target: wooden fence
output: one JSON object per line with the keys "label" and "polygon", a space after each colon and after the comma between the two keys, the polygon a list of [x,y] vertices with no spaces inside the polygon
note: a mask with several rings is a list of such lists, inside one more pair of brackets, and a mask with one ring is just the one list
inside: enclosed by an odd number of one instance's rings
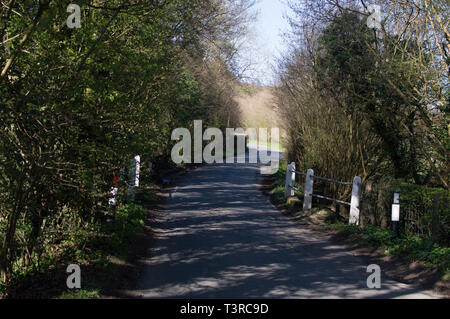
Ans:
{"label": "wooden fence", "polygon": [[[308,169],[307,173],[296,171],[296,167],[295,163],[292,163],[287,166],[286,175],[285,194],[285,198],[294,196],[296,190],[304,194],[303,206],[303,210],[307,211],[312,209],[312,198],[314,197],[332,201],[342,204],[350,206],[350,214],[349,223],[352,224],[359,225],[360,204],[361,190],[361,178],[358,176],[354,177],[353,182],[345,182],[319,176],[315,176],[313,169]],[[343,185],[352,185],[352,191],[351,202],[348,202],[341,200],[314,193],[313,189],[314,183],[314,179],[321,180],[326,182],[335,183]],[[296,174],[305,176],[304,190],[302,190],[298,187],[295,186],[296,180]]]}

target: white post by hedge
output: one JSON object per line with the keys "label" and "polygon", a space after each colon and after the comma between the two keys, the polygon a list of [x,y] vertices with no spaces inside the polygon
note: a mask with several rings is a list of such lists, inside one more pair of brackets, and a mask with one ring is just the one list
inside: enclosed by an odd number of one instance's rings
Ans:
{"label": "white post by hedge", "polygon": [[140,156],[138,155],[139,156],[135,156],[135,158],[131,160],[129,174],[129,180],[128,197],[130,201],[134,201],[135,199],[135,187],[139,187],[140,164]]}
{"label": "white post by hedge", "polygon": [[296,166],[294,161],[293,163],[289,164],[288,164],[286,172],[285,194],[285,199],[286,199],[295,195],[294,189],[295,181],[295,176]]}
{"label": "white post by hedge", "polygon": [[303,211],[306,211],[311,210],[312,206],[312,202],[313,186],[314,181],[313,179],[314,173],[313,169],[308,169],[305,182],[304,194]]}
{"label": "white post by hedge", "polygon": [[400,219],[400,193],[397,191],[394,192],[393,200],[391,216],[392,226],[392,231],[396,232],[397,234],[398,230],[398,226]]}
{"label": "white post by hedge", "polygon": [[349,223],[352,224],[359,225],[360,206],[361,188],[361,184],[362,182],[360,177],[356,176],[353,181],[352,192]]}
{"label": "white post by hedge", "polygon": [[110,197],[108,202],[109,206],[116,206],[117,204],[117,197],[116,199],[118,192],[118,187],[113,186],[112,188],[111,186],[110,193],[111,197]]}

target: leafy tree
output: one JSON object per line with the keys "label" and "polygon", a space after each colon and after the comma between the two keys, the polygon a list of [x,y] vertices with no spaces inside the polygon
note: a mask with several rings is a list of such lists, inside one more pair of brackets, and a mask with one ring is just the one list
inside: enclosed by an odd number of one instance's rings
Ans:
{"label": "leafy tree", "polygon": [[[235,13],[245,8],[251,1],[223,0],[181,0],[157,1],[131,0],[81,0],[76,2],[82,9],[81,28],[69,29],[66,24],[68,1],[28,0],[24,1],[1,1],[0,14],[0,125],[0,274],[2,281],[8,281],[15,267],[38,260],[46,242],[56,233],[63,238],[69,236],[66,228],[77,229],[99,222],[106,213],[113,176],[129,165],[129,159],[138,154],[145,160],[164,160],[169,157],[172,144],[170,134],[175,127],[189,127],[194,119],[204,119],[207,124],[226,123],[228,111],[234,113],[233,105],[213,93],[217,85],[206,86],[200,71],[206,65],[217,63],[218,59],[207,53],[212,49],[206,45],[205,37],[214,43],[230,44],[239,35],[231,30],[239,29]],[[231,70],[234,60],[226,53],[229,58],[221,63],[221,68],[229,71],[216,74],[227,74],[229,81],[237,81]],[[211,95],[221,107],[214,111],[206,105]],[[241,12],[239,22],[245,23],[245,13]]]}

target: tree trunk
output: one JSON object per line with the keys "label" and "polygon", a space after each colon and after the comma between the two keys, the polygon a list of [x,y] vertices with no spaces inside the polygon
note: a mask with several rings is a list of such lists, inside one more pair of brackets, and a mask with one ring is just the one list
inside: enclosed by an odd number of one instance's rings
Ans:
{"label": "tree trunk", "polygon": [[11,267],[13,260],[13,256],[15,241],[15,236],[18,217],[23,208],[23,197],[24,193],[23,188],[26,174],[25,169],[21,175],[17,188],[14,200],[15,200],[15,204],[13,209],[8,219],[8,223],[2,249],[2,254],[0,257],[0,271],[1,277],[3,282],[6,282],[8,278],[8,275],[11,271]]}

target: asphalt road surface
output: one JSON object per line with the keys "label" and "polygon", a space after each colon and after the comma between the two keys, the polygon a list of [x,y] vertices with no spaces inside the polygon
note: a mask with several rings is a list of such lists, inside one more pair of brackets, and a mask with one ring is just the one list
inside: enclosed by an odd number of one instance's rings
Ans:
{"label": "asphalt road surface", "polygon": [[302,226],[278,212],[269,199],[259,188],[262,178],[258,164],[214,164],[202,166],[179,179],[165,204],[163,213],[155,226],[156,238],[149,257],[145,260],[146,270],[140,282],[140,290],[129,292],[132,296],[148,298],[222,298],[226,299],[267,298],[439,298],[430,291],[422,291],[408,285],[385,279],[381,275],[381,289],[368,289],[367,284],[367,261],[353,255],[343,246],[329,241],[321,233]]}

